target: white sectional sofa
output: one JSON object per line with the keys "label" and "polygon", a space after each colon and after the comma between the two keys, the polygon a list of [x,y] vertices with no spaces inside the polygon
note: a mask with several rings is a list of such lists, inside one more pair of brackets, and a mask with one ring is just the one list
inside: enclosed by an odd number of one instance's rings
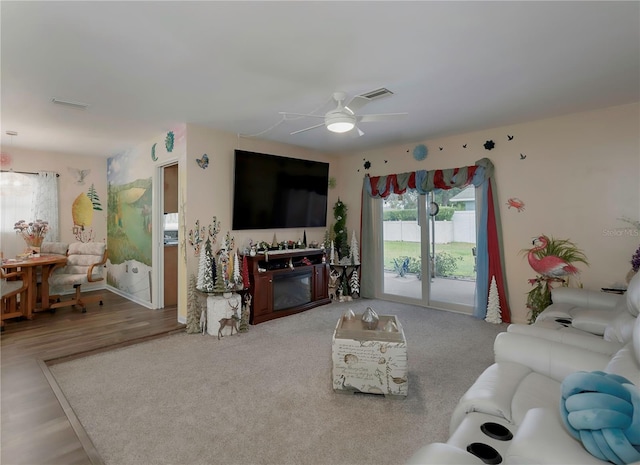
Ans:
{"label": "white sectional sofa", "polygon": [[640,274],[636,274],[630,283],[626,295],[613,294],[585,289],[561,287],[553,289],[551,293],[553,303],[537,316],[534,326],[540,328],[560,330],[567,333],[582,334],[587,333],[602,337],[608,340],[617,340],[622,343],[624,337],[628,338],[630,334],[623,336],[616,334],[617,328],[628,327],[628,323],[638,316],[638,311],[628,306],[628,297],[630,293],[640,292]]}
{"label": "white sectional sofa", "polygon": [[[486,463],[525,464],[607,464],[594,456],[565,429],[560,411],[561,385],[567,376],[578,371],[600,371],[620,375],[640,388],[640,318],[628,320],[630,339],[627,343],[605,341],[600,337],[584,334],[558,337],[556,332],[556,339],[515,331],[498,334],[494,344],[495,363],[485,370],[459,401],[451,417],[449,440],[445,443],[430,444],[418,450],[410,460],[409,464],[481,464]],[[630,292],[625,300],[636,315],[640,309],[640,277],[637,292]],[[640,410],[636,416],[640,423]]]}
{"label": "white sectional sofa", "polygon": [[508,332],[525,334],[606,353],[613,354],[631,340],[632,329],[639,312],[637,303],[640,299],[640,274],[637,274],[630,282],[625,295],[615,295],[580,289],[557,288],[552,293],[557,299],[553,304],[543,311],[533,325],[513,324],[508,327]]}

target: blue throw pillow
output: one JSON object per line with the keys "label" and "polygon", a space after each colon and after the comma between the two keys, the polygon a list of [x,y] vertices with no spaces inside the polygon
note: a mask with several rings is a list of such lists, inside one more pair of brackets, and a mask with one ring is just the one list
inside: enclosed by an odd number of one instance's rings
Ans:
{"label": "blue throw pillow", "polygon": [[576,439],[580,440],[587,451],[599,459],[620,465],[640,461],[640,390],[624,377],[599,371],[592,372],[576,372],[566,377],[562,384],[560,410],[565,427]]}

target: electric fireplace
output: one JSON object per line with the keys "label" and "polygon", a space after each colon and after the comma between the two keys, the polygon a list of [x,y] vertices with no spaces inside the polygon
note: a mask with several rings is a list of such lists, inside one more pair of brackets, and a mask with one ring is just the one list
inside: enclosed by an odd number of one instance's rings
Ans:
{"label": "electric fireplace", "polygon": [[253,255],[247,254],[242,259],[247,261],[249,280],[249,293],[251,297],[251,303],[250,324],[256,324],[304,311],[330,302],[328,291],[329,268],[323,249],[307,248],[271,251]]}

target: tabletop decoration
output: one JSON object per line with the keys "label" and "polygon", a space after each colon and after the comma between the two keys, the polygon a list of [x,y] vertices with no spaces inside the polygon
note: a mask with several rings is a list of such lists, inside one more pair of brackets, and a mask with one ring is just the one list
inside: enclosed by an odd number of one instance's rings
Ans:
{"label": "tabletop decoration", "polygon": [[16,230],[16,234],[21,235],[31,252],[32,253],[37,254],[40,252],[40,248],[45,237],[49,230],[49,225],[48,221],[37,219],[35,221],[28,223],[24,220],[21,220],[15,223],[14,230]]}

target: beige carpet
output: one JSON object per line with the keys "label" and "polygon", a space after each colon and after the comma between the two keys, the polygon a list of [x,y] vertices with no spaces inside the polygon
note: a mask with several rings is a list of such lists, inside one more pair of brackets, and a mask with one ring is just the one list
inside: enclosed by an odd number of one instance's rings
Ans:
{"label": "beige carpet", "polygon": [[[506,329],[506,325],[493,325],[469,316],[382,301],[359,300],[324,306],[299,314],[253,326],[248,333],[226,337],[219,341],[211,336],[180,334],[52,366],[51,370],[104,461],[109,465],[202,464],[313,464],[403,464],[422,444],[447,440],[450,415],[459,398],[483,369],[493,362],[492,343],[497,333]],[[408,345],[409,375],[409,394],[406,399],[334,392],[331,383],[331,337],[338,318],[350,307],[359,314],[369,305],[380,314],[396,314],[403,325]]]}

